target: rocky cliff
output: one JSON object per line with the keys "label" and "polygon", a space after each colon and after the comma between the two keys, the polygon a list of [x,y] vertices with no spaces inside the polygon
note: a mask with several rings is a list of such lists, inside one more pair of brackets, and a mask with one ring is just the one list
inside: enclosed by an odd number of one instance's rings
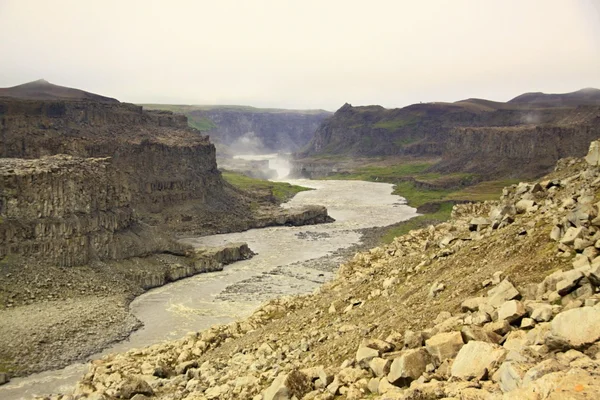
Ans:
{"label": "rocky cliff", "polygon": [[[585,155],[585,147],[576,143],[586,143],[600,136],[600,101],[595,94],[585,90],[562,96],[548,95],[552,101],[540,100],[548,98],[538,96],[518,98],[508,103],[501,103],[478,99],[470,99],[453,103],[438,103],[416,104],[400,109],[385,109],[379,106],[354,107],[346,104],[320,126],[310,143],[296,155],[296,170],[301,170],[303,165],[312,163],[311,158],[338,156],[352,157],[361,156],[400,156],[435,159],[442,158],[443,162],[435,170],[449,172],[471,172],[494,176],[509,176],[517,172],[521,176],[535,176],[548,171],[560,157]],[[489,159],[490,163],[481,162]]]}

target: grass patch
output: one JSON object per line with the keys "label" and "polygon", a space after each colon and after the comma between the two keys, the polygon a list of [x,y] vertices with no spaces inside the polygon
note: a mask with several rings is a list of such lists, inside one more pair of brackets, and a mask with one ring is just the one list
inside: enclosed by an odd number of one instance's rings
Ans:
{"label": "grass patch", "polygon": [[209,119],[205,117],[202,117],[188,116],[188,125],[191,127],[201,131],[208,131],[217,128],[217,126],[214,122]]}
{"label": "grass patch", "polygon": [[427,203],[441,201],[445,200],[447,196],[453,192],[451,189],[429,189],[417,188],[414,182],[408,181],[402,182],[395,185],[392,194],[398,195],[404,197],[409,205],[413,207],[418,207]]}
{"label": "grass patch", "polygon": [[253,178],[237,173],[223,170],[222,175],[225,180],[232,185],[242,190],[253,192],[263,192],[268,191],[281,203],[291,199],[296,194],[303,191],[312,190],[312,189],[301,186],[291,184],[284,182],[275,182]]}
{"label": "grass patch", "polygon": [[[423,175],[424,171],[434,164],[429,163],[407,163],[403,164],[400,164],[388,166],[370,166],[358,168],[355,172],[349,173],[329,175],[326,179],[334,180],[338,179],[347,180],[356,180],[375,181],[392,183],[396,183],[400,178],[418,175]],[[433,176],[435,174],[426,174]]]}
{"label": "grass patch", "polygon": [[385,129],[390,131],[394,131],[407,126],[413,125],[419,122],[419,117],[415,116],[411,116],[406,118],[399,118],[391,120],[384,121],[380,121],[374,124],[374,128],[380,128]]}
{"label": "grass patch", "polygon": [[415,217],[407,221],[402,222],[393,226],[382,236],[381,241],[384,243],[391,243],[395,237],[407,234],[410,230],[420,229],[432,224],[443,222],[449,219],[452,210],[453,204],[449,203],[443,203],[437,212]]}

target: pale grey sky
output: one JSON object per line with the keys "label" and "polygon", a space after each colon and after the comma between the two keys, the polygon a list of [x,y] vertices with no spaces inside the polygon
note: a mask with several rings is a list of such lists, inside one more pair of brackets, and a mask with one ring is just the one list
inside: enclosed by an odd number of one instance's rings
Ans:
{"label": "pale grey sky", "polygon": [[398,107],[421,101],[453,101],[471,97],[480,97],[504,101],[527,91],[565,92],[587,87],[600,87],[600,0],[359,0],[51,0],[0,0],[0,87],[12,86],[41,78],[60,85],[76,87],[129,102],[156,102],[186,104],[240,104],[294,108],[323,108],[335,111],[346,101],[355,105],[378,104],[388,107]]}

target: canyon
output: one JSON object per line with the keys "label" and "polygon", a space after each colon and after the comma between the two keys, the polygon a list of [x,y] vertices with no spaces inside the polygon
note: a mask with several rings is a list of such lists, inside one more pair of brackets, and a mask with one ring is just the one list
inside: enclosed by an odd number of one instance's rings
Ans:
{"label": "canyon", "polygon": [[[179,236],[239,231],[255,227],[314,224],[332,221],[324,207],[306,206],[296,209],[280,208],[274,196],[257,196],[228,184],[217,168],[215,148],[206,135],[188,126],[187,117],[166,111],[146,111],[142,107],[80,90],[62,87],[41,80],[0,91],[0,263],[2,278],[0,289],[0,313],[44,311],[48,320],[60,319],[60,313],[74,315],[79,303],[89,302],[89,311],[64,324],[56,323],[47,331],[39,331],[39,325],[31,334],[45,337],[37,342],[4,343],[0,349],[0,372],[21,375],[63,365],[97,351],[113,341],[123,339],[136,325],[126,311],[130,301],[145,290],[198,273],[222,269],[224,264],[253,256],[244,243],[221,249],[196,249],[176,241]],[[101,327],[106,332],[100,337],[87,334],[89,326]],[[106,318],[110,308],[114,317]]]}

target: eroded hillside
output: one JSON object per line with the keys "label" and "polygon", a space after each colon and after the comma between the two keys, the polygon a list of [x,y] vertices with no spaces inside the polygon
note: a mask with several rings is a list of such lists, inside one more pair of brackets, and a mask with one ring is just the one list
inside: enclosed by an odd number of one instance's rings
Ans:
{"label": "eroded hillside", "polygon": [[506,187],[499,201],[454,206],[452,220],[398,237],[389,245],[358,254],[349,262],[341,266],[335,279],[313,294],[269,301],[247,319],[189,335],[180,340],[108,356],[91,364],[89,373],[80,381],[75,393],[82,398],[103,398],[218,399],[487,399],[593,399],[600,393],[600,280],[598,240],[600,236],[600,143],[594,142],[586,159],[562,159],[553,173],[540,181]]}

